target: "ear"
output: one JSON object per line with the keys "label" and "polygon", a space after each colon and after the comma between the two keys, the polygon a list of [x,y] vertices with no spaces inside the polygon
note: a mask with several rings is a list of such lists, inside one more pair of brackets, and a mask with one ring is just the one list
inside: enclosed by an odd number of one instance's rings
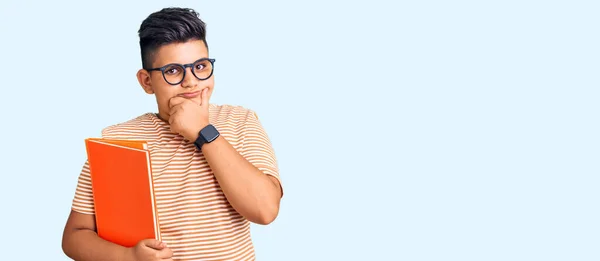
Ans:
{"label": "ear", "polygon": [[154,94],[154,90],[153,89],[151,80],[149,72],[143,69],[141,69],[137,72],[137,76],[136,74],[139,83],[144,90],[147,94]]}

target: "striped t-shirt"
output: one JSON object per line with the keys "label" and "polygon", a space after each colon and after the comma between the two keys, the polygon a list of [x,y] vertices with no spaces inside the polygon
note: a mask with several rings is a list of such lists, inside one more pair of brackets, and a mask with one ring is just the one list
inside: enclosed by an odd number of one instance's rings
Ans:
{"label": "striped t-shirt", "polygon": [[[181,136],[171,132],[168,122],[163,121],[153,113],[147,113],[128,121],[102,129],[103,138],[146,140],[150,151],[152,166],[155,197],[162,239],[172,250],[174,260],[254,260],[255,256],[250,234],[250,223],[232,208],[226,199],[203,154]],[[215,126],[226,140],[244,157],[267,175],[271,175],[279,179],[278,167],[272,146],[254,111],[238,106],[210,104],[209,109],[209,122]],[[89,168],[86,160],[79,177],[72,208],[76,212],[87,214],[94,214],[94,206]]]}

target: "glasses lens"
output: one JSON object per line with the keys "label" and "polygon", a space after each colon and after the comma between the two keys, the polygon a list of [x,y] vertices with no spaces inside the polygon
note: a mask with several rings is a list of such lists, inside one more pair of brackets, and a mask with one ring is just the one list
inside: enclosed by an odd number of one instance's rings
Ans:
{"label": "glasses lens", "polygon": [[208,60],[202,60],[200,61],[199,61],[194,64],[193,71],[196,76],[197,77],[201,79],[206,79],[211,76],[212,70],[213,70],[212,63]]}
{"label": "glasses lens", "polygon": [[169,65],[164,71],[164,76],[166,81],[171,84],[176,84],[180,82],[183,78],[184,73],[184,69],[182,66],[176,65]]}

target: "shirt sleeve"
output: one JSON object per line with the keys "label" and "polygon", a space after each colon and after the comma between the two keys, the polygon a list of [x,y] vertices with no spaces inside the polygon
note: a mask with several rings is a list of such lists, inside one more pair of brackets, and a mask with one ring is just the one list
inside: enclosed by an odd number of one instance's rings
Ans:
{"label": "shirt sleeve", "polygon": [[96,213],[95,212],[93,197],[91,179],[89,167],[89,163],[87,159],[83,166],[79,176],[77,184],[74,198],[72,204],[72,210],[84,214],[88,214],[92,215]]}
{"label": "shirt sleeve", "polygon": [[248,110],[244,126],[243,139],[243,146],[240,154],[247,160],[265,174],[275,177],[279,181],[283,195],[283,188],[279,173],[278,165],[274,150],[270,140],[261,123],[258,118],[257,114],[253,110]]}

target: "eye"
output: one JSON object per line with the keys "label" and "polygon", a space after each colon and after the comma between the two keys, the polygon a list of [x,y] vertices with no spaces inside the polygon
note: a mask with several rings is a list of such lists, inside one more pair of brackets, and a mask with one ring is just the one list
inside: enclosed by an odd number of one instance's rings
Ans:
{"label": "eye", "polygon": [[200,71],[207,70],[211,65],[209,61],[205,60],[202,60],[194,64],[194,70],[196,71]]}
{"label": "eye", "polygon": [[177,66],[171,66],[165,69],[165,74],[172,75],[173,75],[177,74],[181,72],[181,69]]}

